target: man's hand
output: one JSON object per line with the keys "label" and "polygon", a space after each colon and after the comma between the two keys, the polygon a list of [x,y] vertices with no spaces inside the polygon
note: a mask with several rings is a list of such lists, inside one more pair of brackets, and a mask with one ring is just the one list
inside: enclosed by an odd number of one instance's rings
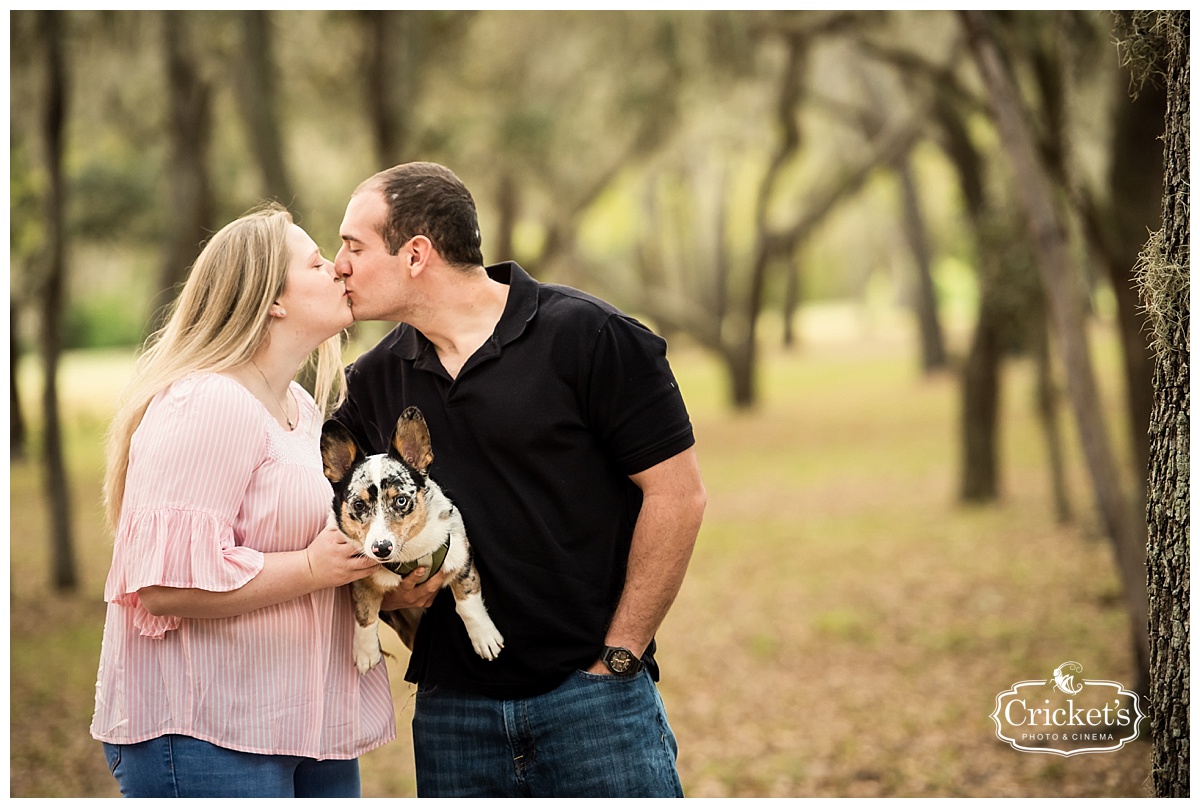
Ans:
{"label": "man's hand", "polygon": [[428,608],[444,584],[447,577],[446,573],[440,571],[421,583],[417,583],[425,573],[425,567],[419,567],[411,573],[403,578],[399,585],[388,592],[382,601],[381,610],[388,611],[410,608]]}
{"label": "man's hand", "polygon": [[614,675],[602,660],[597,660],[592,666],[585,670],[586,673],[598,675],[606,675],[610,676]]}

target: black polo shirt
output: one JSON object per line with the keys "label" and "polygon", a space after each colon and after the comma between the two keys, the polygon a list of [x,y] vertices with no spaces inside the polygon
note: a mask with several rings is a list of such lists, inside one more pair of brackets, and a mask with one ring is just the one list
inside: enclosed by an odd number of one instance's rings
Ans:
{"label": "black polo shirt", "polygon": [[419,406],[430,428],[434,460],[429,473],[462,512],[488,610],[506,642],[499,658],[489,663],[475,655],[449,592],[443,590],[420,624],[406,679],[500,697],[520,697],[552,690],[574,670],[590,666],[600,655],[609,621],[622,590],[633,529],[641,506],[641,492],[628,477],[686,450],[695,443],[688,413],[666,358],[666,342],[640,323],[601,300],[571,288],[539,283],[512,262],[486,268],[491,277],[510,286],[505,310],[493,334],[451,379],[432,345],[419,331],[402,323],[348,368],[348,400],[336,414],[368,452],[384,452],[398,416],[407,406]]}

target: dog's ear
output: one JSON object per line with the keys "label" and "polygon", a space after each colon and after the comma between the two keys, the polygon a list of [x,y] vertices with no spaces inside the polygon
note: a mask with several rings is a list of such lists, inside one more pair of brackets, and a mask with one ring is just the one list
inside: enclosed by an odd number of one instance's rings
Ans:
{"label": "dog's ear", "polygon": [[353,437],[343,425],[334,420],[329,420],[323,425],[320,446],[325,477],[335,484],[343,479],[354,462],[361,454],[361,450]]}
{"label": "dog's ear", "polygon": [[417,407],[409,407],[400,415],[393,435],[391,447],[396,456],[413,468],[420,472],[426,472],[433,460],[430,435],[425,419]]}

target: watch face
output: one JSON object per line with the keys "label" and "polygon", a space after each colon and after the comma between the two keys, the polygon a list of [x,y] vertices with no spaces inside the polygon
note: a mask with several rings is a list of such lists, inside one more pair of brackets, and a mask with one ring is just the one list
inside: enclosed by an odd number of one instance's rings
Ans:
{"label": "watch face", "polygon": [[607,664],[614,673],[621,674],[627,673],[631,668],[633,664],[633,657],[631,653],[623,649],[617,649],[610,652],[607,660]]}

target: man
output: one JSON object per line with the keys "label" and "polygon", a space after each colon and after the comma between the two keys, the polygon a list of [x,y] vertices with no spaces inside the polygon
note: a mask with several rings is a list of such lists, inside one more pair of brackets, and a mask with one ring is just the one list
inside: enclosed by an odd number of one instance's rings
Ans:
{"label": "man", "polygon": [[355,317],[402,323],[348,369],[348,400],[335,415],[369,452],[383,451],[400,411],[419,406],[430,428],[435,459],[430,473],[464,515],[489,612],[506,641],[497,660],[486,662],[475,654],[449,595],[433,598],[442,576],[404,588],[384,606],[429,605],[416,637],[406,679],[418,684],[413,724],[418,796],[683,796],[675,766],[676,748],[657,689],[654,635],[681,585],[706,504],[691,424],[659,337],[612,306],[576,290],[538,283],[513,262],[484,268],[476,210],[470,192],[451,171],[433,163],[409,163],[383,171],[360,184],[347,206],[335,266],[346,285]]}

